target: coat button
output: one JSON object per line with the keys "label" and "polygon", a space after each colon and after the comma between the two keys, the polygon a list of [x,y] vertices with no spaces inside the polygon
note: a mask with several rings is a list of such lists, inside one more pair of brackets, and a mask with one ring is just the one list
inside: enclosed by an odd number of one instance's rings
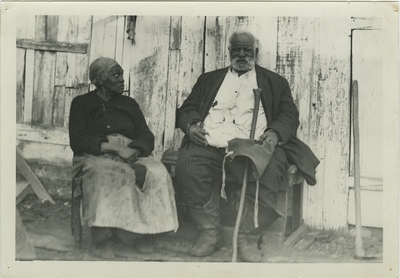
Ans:
{"label": "coat button", "polygon": [[108,124],[107,128],[109,129],[110,127]]}

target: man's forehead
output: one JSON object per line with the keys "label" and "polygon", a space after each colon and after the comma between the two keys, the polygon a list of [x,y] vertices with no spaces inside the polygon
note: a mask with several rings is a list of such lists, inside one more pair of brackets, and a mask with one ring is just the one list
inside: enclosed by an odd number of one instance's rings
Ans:
{"label": "man's forehead", "polygon": [[253,38],[247,34],[243,33],[244,34],[237,34],[232,37],[231,44],[234,45],[250,45],[250,46],[254,45],[254,38]]}

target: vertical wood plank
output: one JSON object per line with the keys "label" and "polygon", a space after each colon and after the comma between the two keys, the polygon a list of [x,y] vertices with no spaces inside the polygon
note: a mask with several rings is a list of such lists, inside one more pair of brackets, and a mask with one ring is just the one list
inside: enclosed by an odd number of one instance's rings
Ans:
{"label": "vertical wood plank", "polygon": [[49,15],[47,16],[46,31],[46,40],[51,41],[57,41],[58,34],[59,16],[55,15]]}
{"label": "vertical wood plank", "polygon": [[182,19],[181,58],[179,76],[179,86],[178,109],[190,93],[199,76],[203,73],[203,69],[204,29],[204,22],[205,18],[202,16],[193,17],[189,16],[184,16]]}
{"label": "vertical wood plank", "polygon": [[24,88],[25,78],[25,58],[26,50],[24,49],[17,48],[16,67],[16,122],[18,123],[22,123],[24,119],[24,95],[25,86]]}
{"label": "vertical wood plank", "polygon": [[300,112],[300,126],[298,132],[298,137],[307,143],[321,161],[317,169],[317,185],[312,187],[305,185],[304,191],[303,214],[306,224],[317,228],[338,229],[346,226],[347,218],[347,188],[346,183],[348,164],[349,120],[349,95],[350,59],[349,20],[345,18],[336,19],[322,18],[278,17],[278,29],[277,72],[288,79],[297,106]]}
{"label": "vertical wood plank", "polygon": [[324,50],[322,56],[326,59],[320,72],[325,80],[323,84],[321,82],[322,94],[328,97],[324,103],[326,112],[324,116],[326,117],[324,128],[327,130],[325,159],[331,159],[330,163],[325,163],[324,176],[324,182],[326,186],[324,190],[324,199],[325,221],[324,226],[331,229],[346,227],[347,221],[347,207],[348,195],[348,191],[346,179],[348,175],[349,141],[350,122],[349,91],[351,81],[350,76],[350,18],[342,18],[338,21],[328,17],[321,19],[322,23],[321,26],[330,36],[323,40],[322,50]]}
{"label": "vertical wood plank", "polygon": [[171,30],[169,46],[171,50],[176,50],[180,49],[181,45],[182,35],[182,16],[172,16],[171,19],[171,26],[170,28]]}
{"label": "vertical wood plank", "polygon": [[[316,90],[314,87],[315,45],[316,35],[315,27],[317,23],[315,18],[278,17],[277,56],[277,72],[286,78],[289,83],[295,103],[300,113],[299,118],[300,124],[297,132],[297,136],[306,143],[309,144],[310,140],[309,136],[310,110],[311,103],[310,102],[312,91]],[[317,171],[318,189],[312,188],[310,194],[314,193],[311,200],[303,197],[303,206],[306,207],[311,201],[313,204],[313,208],[322,212],[322,198],[323,193],[321,185],[320,171]],[[304,216],[308,219],[308,223],[316,223],[314,215],[307,215],[307,210]],[[304,192],[308,192],[308,187],[305,183]],[[307,194],[302,195],[307,197]]]}
{"label": "vertical wood plank", "polygon": [[53,122],[52,121],[53,126],[63,126],[64,124],[64,115],[66,111],[65,110],[65,87],[63,86],[56,86],[54,91],[53,112],[52,116]]}
{"label": "vertical wood plank", "polygon": [[125,32],[125,16],[117,16],[116,23],[116,35],[115,54],[115,59],[121,66],[122,64],[123,55],[124,49],[124,40],[127,40],[127,35]]}
{"label": "vertical wood plank", "polygon": [[104,38],[105,20],[106,16],[93,16],[92,35],[91,39],[90,52],[90,63],[94,61],[97,57],[103,56],[103,44]]}
{"label": "vertical wood plank", "polygon": [[[180,54],[181,54],[179,70],[179,76],[178,81],[179,81],[177,102],[176,106],[178,109],[190,93],[199,76],[203,73],[204,43],[204,34],[205,16],[183,16],[181,20],[181,41]],[[181,141],[184,135],[180,129],[175,129],[174,134],[174,148],[178,149]],[[175,122],[176,118],[172,120]],[[175,32],[179,34],[179,31]],[[175,45],[178,42],[174,42]]]}
{"label": "vertical wood plank", "polygon": [[168,78],[166,101],[165,125],[164,140],[164,151],[169,148],[174,148],[174,139],[177,103],[177,99],[179,94],[179,78],[181,53],[180,53],[182,29],[182,16],[172,16],[170,20],[170,28],[169,51]]}
{"label": "vertical wood plank", "polygon": [[[62,52],[57,52],[56,57],[56,67],[55,82],[55,86],[65,86],[66,84],[66,76],[68,69],[68,53]],[[68,41],[69,20],[69,16],[59,16],[58,23],[58,29],[57,40],[60,41]]]}
{"label": "vertical wood plank", "polygon": [[[32,115],[32,123],[37,124],[51,125],[52,123],[53,102],[54,92],[55,59],[56,58],[55,53],[44,51],[35,51],[34,85],[33,90]],[[47,16],[36,16],[36,39],[41,40],[47,40]]]}
{"label": "vertical wood plank", "polygon": [[314,64],[315,27],[317,23],[315,18],[303,17],[278,17],[279,25],[277,53],[277,73],[283,76],[288,80],[296,106],[300,114],[300,125],[297,132],[297,136],[306,143],[309,143],[309,128],[310,106],[310,97],[314,83]]}
{"label": "vertical wood plank", "polygon": [[165,16],[147,16],[143,17],[138,17],[136,24],[137,30],[135,40],[134,50],[135,54],[132,58],[131,82],[132,97],[138,102],[150,128],[155,136],[155,144],[154,157],[160,160],[163,150],[163,136],[165,124],[166,91],[168,68],[169,36],[170,18]]}
{"label": "vertical wood plank", "polygon": [[[31,123],[32,115],[33,92],[34,82],[34,62],[35,64],[34,55],[35,50],[26,50],[25,65],[25,84],[24,88],[25,92],[24,101],[24,123]],[[27,19],[27,33],[26,38],[31,39],[35,38],[36,26],[36,17],[28,14]]]}
{"label": "vertical wood plank", "polygon": [[108,16],[105,20],[104,39],[103,44],[104,46],[102,56],[109,57],[115,59],[116,49],[116,42],[117,22],[117,16]]}
{"label": "vertical wood plank", "polygon": [[226,45],[227,37],[226,25],[227,17],[217,16],[208,16],[206,19],[206,25],[205,52],[204,71],[206,72],[214,70],[225,67],[225,59],[228,55],[228,45]]}
{"label": "vertical wood plank", "polygon": [[174,148],[174,136],[175,130],[176,110],[177,98],[178,94],[179,78],[179,69],[180,51],[175,49],[170,51],[169,58],[168,79],[168,83],[166,99],[165,127],[164,140],[164,151],[169,148]]}
{"label": "vertical wood plank", "polygon": [[34,91],[32,107],[32,123],[37,124],[52,125],[53,120],[52,119],[54,99],[54,88],[55,66],[55,62],[56,54],[51,52],[43,51],[36,51],[35,56],[35,66],[34,73],[35,71],[34,84]]}
{"label": "vertical wood plank", "polygon": [[66,129],[69,125],[69,120],[70,108],[72,101],[75,96],[74,93],[75,89],[67,88],[66,88],[64,92],[65,97],[64,102],[64,111],[65,111],[64,115],[63,124]]}
{"label": "vertical wood plank", "polygon": [[[56,86],[57,74],[57,66],[58,62],[57,58],[57,52],[55,55],[55,70],[53,94],[52,113],[51,112],[52,124],[54,126],[63,126],[64,112],[64,101],[65,97],[64,94],[65,88],[64,86],[58,87]],[[59,16],[49,15],[47,18],[47,24],[46,39],[49,41],[59,41],[59,35],[58,37],[59,27]]]}
{"label": "vertical wood plank", "polygon": [[[85,86],[86,89],[89,82],[90,84],[88,71],[89,69],[89,57],[90,53],[89,52],[85,54],[76,54],[76,64],[75,77],[78,87]],[[85,43],[90,44],[91,42],[92,18],[92,16],[88,16],[80,15],[78,19],[78,30],[77,43]]]}
{"label": "vertical wood plank", "polygon": [[[26,51],[25,49],[17,48],[16,53],[17,51],[16,62],[16,119],[17,123],[22,123],[24,120],[24,109],[25,87],[25,65]],[[22,17],[17,22],[17,28],[16,37],[19,39],[24,39],[27,37],[28,21],[28,17]]]}
{"label": "vertical wood plank", "polygon": [[127,95],[131,95],[130,78],[130,73],[132,69],[132,60],[131,58],[133,54],[132,53],[134,50],[133,44],[131,40],[127,39],[127,32],[126,34],[127,22],[126,18],[125,16],[124,25],[124,29],[123,50],[121,64],[122,69],[123,67],[124,73],[123,72],[124,80],[124,91],[127,92]]}
{"label": "vertical wood plank", "polygon": [[[66,76],[66,87],[75,87],[77,86],[76,73],[76,69],[77,65],[76,64],[77,54],[73,53],[69,53],[67,54],[67,58],[68,70]],[[77,42],[78,32],[78,23],[79,17],[77,16],[71,16],[69,17],[68,28],[68,42],[76,43]]]}
{"label": "vertical wood plank", "polygon": [[314,84],[312,88],[311,100],[309,144],[322,163],[317,170],[317,176],[318,182],[317,186],[305,188],[305,208],[304,212],[305,222],[315,227],[329,229],[335,229],[344,228],[347,223],[347,190],[346,179],[348,174],[349,122],[349,110],[350,58],[349,19],[345,18],[338,19],[324,18],[318,18],[315,35],[314,73]]}

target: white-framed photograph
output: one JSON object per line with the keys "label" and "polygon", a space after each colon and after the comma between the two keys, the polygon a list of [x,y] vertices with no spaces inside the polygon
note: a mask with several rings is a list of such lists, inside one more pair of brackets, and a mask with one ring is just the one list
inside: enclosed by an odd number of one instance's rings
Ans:
{"label": "white-framed photograph", "polygon": [[268,275],[275,277],[398,277],[398,2],[166,2],[20,3],[6,2],[1,5],[1,266],[2,276],[7,277],[261,277]]}

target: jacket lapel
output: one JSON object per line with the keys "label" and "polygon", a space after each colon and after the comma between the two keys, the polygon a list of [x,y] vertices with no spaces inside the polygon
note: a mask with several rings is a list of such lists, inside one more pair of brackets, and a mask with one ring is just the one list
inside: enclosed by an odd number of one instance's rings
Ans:
{"label": "jacket lapel", "polygon": [[204,119],[208,113],[211,107],[212,102],[213,102],[222,83],[225,77],[228,70],[228,68],[225,69],[220,71],[212,77],[210,82],[208,83],[210,84],[206,84],[206,89],[205,91],[210,93],[206,93],[206,98],[204,99],[204,103],[202,103],[202,108],[200,109],[200,113],[203,118]]}
{"label": "jacket lapel", "polygon": [[212,86],[210,89],[210,94],[212,97],[211,101],[213,101],[224,79],[226,75],[229,68],[230,67],[226,68],[222,71],[218,73],[220,74],[214,76],[213,79],[214,79],[212,83],[211,81]]}
{"label": "jacket lapel", "polygon": [[271,122],[273,120],[272,105],[272,100],[273,102],[272,95],[272,91],[269,83],[269,79],[268,75],[264,74],[263,73],[258,65],[256,65],[256,73],[257,83],[258,87],[262,89],[261,95],[261,99],[267,120],[267,122]]}

